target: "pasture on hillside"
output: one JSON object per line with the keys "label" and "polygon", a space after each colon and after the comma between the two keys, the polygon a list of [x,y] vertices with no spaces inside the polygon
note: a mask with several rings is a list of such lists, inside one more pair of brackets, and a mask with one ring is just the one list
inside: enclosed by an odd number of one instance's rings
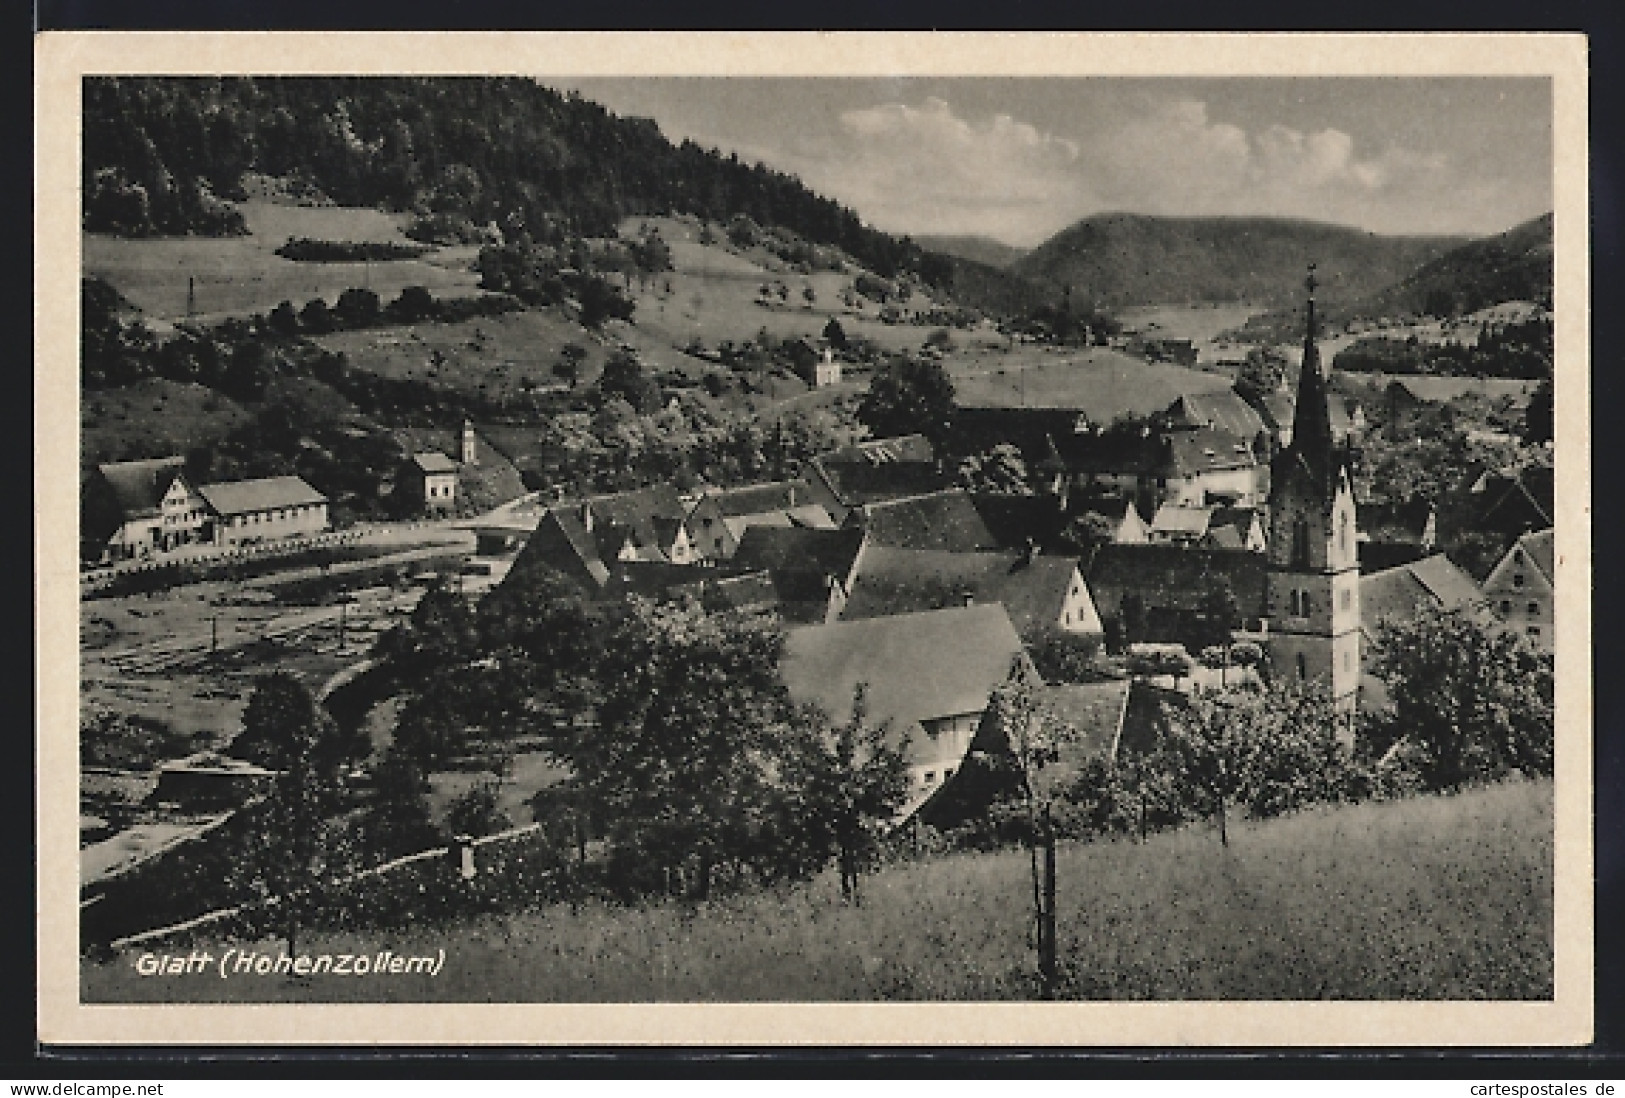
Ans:
{"label": "pasture on hillside", "polygon": [[[1553,801],[1550,781],[1516,781],[1455,795],[1315,810],[1273,821],[1232,825],[1228,848],[1207,825],[1131,840],[1064,845],[1058,857],[1060,998],[1085,1000],[1541,1000],[1553,995]],[[395,932],[305,934],[301,951],[431,953],[446,948],[445,970],[437,977],[215,980],[140,978],[133,953],[81,965],[82,998],[94,1002],[175,1001],[630,1002],[1023,1000],[1037,997],[1027,854],[1007,852],[949,855],[895,865],[864,879],[862,906],[844,905],[832,874],[801,886],[695,903],[665,902],[630,908],[590,902]]]}
{"label": "pasture on hillside", "polygon": [[80,409],[81,453],[84,462],[93,463],[186,453],[189,449],[218,441],[250,418],[248,412],[220,392],[193,382],[176,382],[161,378],[147,378],[130,385],[82,394]]}
{"label": "pasture on hillside", "polygon": [[439,248],[417,259],[382,262],[315,263],[294,261],[274,254],[290,237],[338,241],[411,244],[401,231],[408,215],[351,207],[306,207],[253,199],[239,205],[251,231],[248,236],[219,238],[195,237],[132,239],[89,233],[83,235],[83,274],[107,280],[151,321],[174,321],[188,316],[188,279],[193,283],[192,311],[196,320],[208,321],[270,310],[285,299],[299,306],[318,296],[333,304],[346,288],[369,288],[388,302],[406,286],[421,285],[442,298],[476,294],[478,277],[471,268],[477,248]]}
{"label": "pasture on hillside", "polygon": [[1232,385],[1229,376],[1147,361],[1107,347],[1061,348],[1022,343],[1007,351],[969,352],[954,355],[946,362],[960,406],[1000,408],[1056,408],[1085,412],[1093,422],[1105,424],[1125,414],[1146,415],[1165,409],[1180,395],[1221,391]]}

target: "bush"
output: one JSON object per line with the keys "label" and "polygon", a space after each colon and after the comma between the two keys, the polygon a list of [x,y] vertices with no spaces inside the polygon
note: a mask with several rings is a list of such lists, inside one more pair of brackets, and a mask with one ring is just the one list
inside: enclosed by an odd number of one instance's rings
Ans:
{"label": "bush", "polygon": [[426,247],[388,242],[360,242],[291,238],[274,252],[281,257],[300,262],[357,262],[370,261],[385,262],[418,258],[427,251]]}

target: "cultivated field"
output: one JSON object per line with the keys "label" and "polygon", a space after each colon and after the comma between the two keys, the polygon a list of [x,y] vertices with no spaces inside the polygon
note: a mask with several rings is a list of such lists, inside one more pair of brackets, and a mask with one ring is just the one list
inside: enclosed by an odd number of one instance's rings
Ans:
{"label": "cultivated field", "polygon": [[83,239],[83,272],[87,277],[103,277],[153,321],[172,321],[188,316],[188,279],[193,283],[192,313],[201,321],[268,311],[285,299],[299,306],[318,296],[333,304],[345,288],[368,287],[388,302],[405,286],[422,285],[441,297],[477,293],[477,276],[469,267],[477,248],[441,248],[415,260],[363,263],[316,263],[292,261],[273,254],[292,236],[326,240],[411,243],[400,233],[407,216],[360,208],[292,206],[256,199],[239,205],[252,232],[245,237],[129,239],[86,233]]}
{"label": "cultivated field", "polygon": [[[1315,811],[1269,823],[1233,825],[1228,849],[1206,825],[1135,842],[1111,841],[1063,847],[1059,855],[1059,946],[1065,998],[1087,1000],[1548,999],[1552,994],[1552,789],[1549,782],[1514,782],[1465,794]],[[132,955],[82,967],[82,995],[90,1001],[202,1000],[523,1002],[528,1001],[710,1001],[1013,1000],[1036,996],[1027,857],[1013,852],[945,857],[898,866],[865,879],[862,907],[845,906],[831,877],[800,887],[695,905],[664,903],[629,909],[590,903],[390,934],[308,934],[299,945],[310,952],[448,952],[442,975],[368,980],[159,981],[135,976]]]}
{"label": "cultivated field", "polygon": [[1087,412],[1093,421],[1107,423],[1122,414],[1147,414],[1164,409],[1182,394],[1221,391],[1232,384],[1228,376],[1146,361],[1109,348],[1057,348],[1022,343],[1007,351],[965,352],[952,356],[947,363],[960,405],[1005,408],[1029,407],[1074,409]]}

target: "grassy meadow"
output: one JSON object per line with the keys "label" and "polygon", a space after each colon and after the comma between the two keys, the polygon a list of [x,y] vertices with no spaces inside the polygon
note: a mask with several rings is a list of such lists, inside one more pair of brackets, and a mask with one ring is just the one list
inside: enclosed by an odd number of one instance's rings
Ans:
{"label": "grassy meadow", "polygon": [[[1148,840],[1065,845],[1058,854],[1060,997],[1079,1000],[1385,1000],[1543,999],[1552,996],[1552,788],[1549,782],[1515,782],[1454,796],[1319,810],[1272,822],[1233,825],[1228,849],[1203,825]],[[81,967],[84,1001],[409,1001],[486,1002],[1016,1000],[1036,997],[1028,859],[1022,851],[947,856],[892,867],[865,880],[862,907],[843,905],[834,879],[700,904],[662,903],[627,909],[592,903],[475,919],[445,927],[366,935],[312,933],[300,942],[301,951],[448,953],[442,974],[366,979],[145,980],[134,973],[135,954]]]}
{"label": "grassy meadow", "polygon": [[204,321],[269,310],[285,299],[299,306],[318,296],[333,304],[345,288],[368,287],[387,302],[408,285],[422,285],[439,297],[476,293],[477,276],[469,267],[477,249],[445,247],[414,260],[365,263],[315,263],[290,260],[274,254],[290,237],[345,241],[410,243],[401,232],[407,216],[351,207],[304,207],[255,199],[239,204],[251,233],[247,236],[223,238],[190,237],[130,239],[87,233],[83,240],[83,273],[107,280],[151,321],[180,320],[188,313],[188,279],[193,280],[195,314]]}

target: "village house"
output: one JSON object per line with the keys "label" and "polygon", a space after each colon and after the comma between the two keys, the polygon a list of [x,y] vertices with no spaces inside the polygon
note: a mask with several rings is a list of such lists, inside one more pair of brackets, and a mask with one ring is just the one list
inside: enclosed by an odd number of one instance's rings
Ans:
{"label": "village house", "polygon": [[1153,543],[1217,549],[1244,549],[1254,552],[1263,552],[1268,547],[1262,520],[1258,511],[1249,507],[1207,506],[1199,507],[1169,502],[1159,508],[1150,527],[1149,540]]}
{"label": "village house", "polygon": [[870,503],[934,492],[951,486],[952,479],[939,462],[930,441],[918,434],[885,439],[867,440],[807,460],[799,476],[811,490],[811,502],[821,505],[838,525],[855,509]]}
{"label": "village house", "polygon": [[1165,449],[1157,468],[1158,505],[1171,501],[1197,507],[1221,503],[1251,507],[1262,503],[1268,492],[1267,466],[1259,461],[1249,440],[1222,428],[1195,427],[1168,431],[1164,437]]}
{"label": "village house", "polygon": [[1360,576],[1361,625],[1362,639],[1368,650],[1374,649],[1378,641],[1380,624],[1385,621],[1403,622],[1410,619],[1425,608],[1472,611],[1484,609],[1486,594],[1471,577],[1441,553]]}
{"label": "village house", "polygon": [[1360,531],[1356,541],[1362,570],[1378,571],[1423,558],[1432,554],[1438,545],[1438,523],[1436,508],[1425,499],[1419,497],[1405,502],[1362,502],[1360,506]]}
{"label": "village house", "polygon": [[817,389],[841,383],[843,371],[842,363],[834,357],[831,347],[824,347],[814,367],[814,384]]}
{"label": "village house", "polygon": [[828,623],[838,620],[852,592],[863,561],[871,543],[867,534],[860,528],[821,529],[798,527],[754,526],[747,529],[728,568],[735,576],[766,575],[773,589],[775,606],[781,618],[788,623]]}
{"label": "village house", "polygon": [[674,486],[658,485],[633,491],[594,496],[572,503],[562,503],[546,508],[518,554],[505,582],[520,582],[536,568],[544,566],[574,582],[592,597],[606,597],[618,566],[635,563],[691,565],[699,560],[683,523],[688,510]]}
{"label": "village house", "polygon": [[847,621],[985,603],[1002,604],[1019,635],[1030,645],[1055,634],[1100,636],[1104,629],[1074,559],[1022,552],[981,552],[963,553],[893,548],[874,544],[864,554],[854,588],[840,617]]}
{"label": "village house", "polygon": [[1550,653],[1555,649],[1554,613],[1555,555],[1554,530],[1547,529],[1522,535],[1492,569],[1483,586],[1484,596],[1493,612],[1511,628],[1525,636],[1537,649]]}
{"label": "village house", "polygon": [[97,465],[88,473],[82,492],[82,525],[83,555],[89,559],[114,561],[138,557],[209,538],[212,516],[205,501],[189,483],[184,473],[184,458],[177,456]]}
{"label": "village house", "polygon": [[805,482],[793,480],[731,489],[708,489],[696,499],[684,521],[689,539],[701,557],[708,560],[727,560],[734,554],[747,528],[760,525],[832,529],[835,524],[828,511],[812,499],[812,491]]}
{"label": "village house", "polygon": [[867,532],[872,543],[898,548],[931,549],[953,552],[972,552],[1002,548],[1001,540],[988,526],[971,495],[962,489],[954,488],[927,494],[865,504],[850,511],[844,526],[860,528]]}
{"label": "village house", "polygon": [[214,516],[214,545],[238,545],[317,534],[328,529],[328,499],[298,476],[283,476],[262,479],[204,485],[198,489]]}
{"label": "village house", "polygon": [[789,629],[781,671],[793,700],[818,705],[837,723],[850,719],[857,689],[863,684],[868,722],[885,726],[892,745],[904,745],[910,785],[897,819],[907,819],[942,789],[963,765],[972,742],[983,725],[995,689],[1014,679],[1038,684],[1038,677],[1004,608],[993,603]]}
{"label": "village house", "polygon": [[328,527],[327,498],[296,475],[194,486],[184,472],[184,459],[172,457],[98,465],[89,475],[83,488],[82,551],[87,559],[111,562],[172,550],[191,544],[226,546],[319,533]]}
{"label": "village house", "polygon": [[427,513],[453,510],[456,505],[458,465],[442,453],[431,451],[411,455],[403,464],[396,477],[396,490],[418,510]]}

